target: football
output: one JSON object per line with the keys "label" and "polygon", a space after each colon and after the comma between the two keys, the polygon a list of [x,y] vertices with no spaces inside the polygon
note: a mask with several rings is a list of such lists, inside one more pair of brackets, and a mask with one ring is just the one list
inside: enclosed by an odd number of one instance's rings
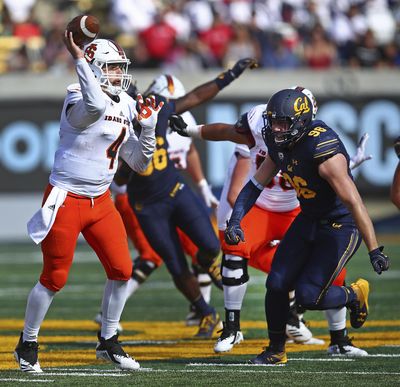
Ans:
{"label": "football", "polygon": [[82,48],[84,46],[88,44],[96,38],[99,32],[99,22],[97,18],[91,15],[81,15],[76,17],[69,22],[67,26],[67,31],[73,33],[73,38],[75,43]]}

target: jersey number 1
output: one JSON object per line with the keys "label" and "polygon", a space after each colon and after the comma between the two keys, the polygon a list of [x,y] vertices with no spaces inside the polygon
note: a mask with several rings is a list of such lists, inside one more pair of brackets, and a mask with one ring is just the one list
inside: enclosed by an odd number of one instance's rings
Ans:
{"label": "jersey number 1", "polygon": [[126,129],[127,128],[123,127],[120,134],[116,140],[107,148],[107,156],[110,160],[109,170],[114,168],[114,163],[118,153],[118,150],[122,143],[125,137],[126,133]]}

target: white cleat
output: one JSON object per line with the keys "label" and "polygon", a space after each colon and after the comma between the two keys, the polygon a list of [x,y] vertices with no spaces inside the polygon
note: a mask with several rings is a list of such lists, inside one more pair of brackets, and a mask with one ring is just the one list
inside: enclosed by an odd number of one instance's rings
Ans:
{"label": "white cleat", "polygon": [[130,371],[140,369],[140,364],[128,355],[122,348],[118,340],[118,335],[115,335],[109,339],[106,340],[98,334],[99,342],[96,348],[96,358],[112,362],[116,367],[122,370],[126,370]]}
{"label": "white cleat", "polygon": [[364,350],[353,345],[349,337],[348,336],[343,339],[342,339],[340,343],[336,344],[330,343],[330,344],[327,350],[328,354],[334,356],[357,357],[363,357],[368,356],[368,352]]}
{"label": "white cleat", "polygon": [[[94,317],[93,321],[99,325],[99,326],[101,330],[102,322],[102,312],[100,312]],[[119,333],[119,334],[123,332],[123,328],[121,324],[119,323],[118,322],[117,329],[117,333]]]}
{"label": "white cleat", "polygon": [[224,325],[224,328],[220,337],[217,341],[214,347],[214,352],[218,353],[227,352],[231,351],[234,345],[241,343],[244,339],[243,335],[241,331],[228,331]]}
{"label": "white cleat", "polygon": [[304,342],[301,342],[301,344],[306,345],[321,345],[325,344],[325,341],[321,339],[319,339],[315,337],[310,337],[312,338]]}
{"label": "white cleat", "polygon": [[300,319],[298,322],[298,327],[297,325],[293,325],[287,324],[286,327],[286,334],[289,339],[296,343],[304,343],[308,341],[312,338],[312,333]]}

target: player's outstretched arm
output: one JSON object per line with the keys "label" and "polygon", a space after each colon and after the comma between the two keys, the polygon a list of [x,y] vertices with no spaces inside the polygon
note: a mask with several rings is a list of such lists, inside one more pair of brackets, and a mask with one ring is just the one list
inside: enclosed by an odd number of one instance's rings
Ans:
{"label": "player's outstretched arm", "polygon": [[365,150],[366,144],[369,138],[369,134],[365,133],[361,138],[359,142],[357,147],[356,154],[351,157],[349,166],[351,170],[352,169],[356,168],[359,166],[365,161],[372,159],[372,155],[365,155]]}
{"label": "player's outstretched arm", "polygon": [[217,123],[201,125],[188,126],[180,115],[171,115],[169,119],[169,125],[172,131],[176,132],[182,136],[196,138],[213,141],[231,141],[240,144],[251,145],[249,138],[245,135],[237,132],[234,125],[221,123]]}
{"label": "player's outstretched arm", "polygon": [[253,69],[259,66],[256,59],[252,58],[242,58],[232,68],[222,73],[215,79],[199,86],[194,89],[182,97],[177,99],[175,107],[177,113],[179,114],[191,109],[192,108],[215,97],[220,91],[236,79],[247,69]]}
{"label": "player's outstretched arm", "polygon": [[379,274],[389,268],[389,258],[382,253],[383,247],[379,247],[376,237],[372,222],[369,216],[366,208],[353,181],[347,172],[347,161],[343,154],[337,154],[319,165],[319,175],[326,180],[330,185],[344,204],[350,211],[361,234],[369,252],[371,263],[375,271]]}

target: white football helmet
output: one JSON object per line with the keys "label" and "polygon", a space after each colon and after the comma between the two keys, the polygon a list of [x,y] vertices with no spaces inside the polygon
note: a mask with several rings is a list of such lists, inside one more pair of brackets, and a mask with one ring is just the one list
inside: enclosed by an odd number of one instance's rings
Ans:
{"label": "white football helmet", "polygon": [[313,110],[312,118],[313,120],[316,118],[317,110],[318,112],[318,107],[316,99],[313,94],[310,90],[305,88],[301,86],[294,86],[289,89],[293,89],[301,92],[307,96],[310,100],[312,102]]}
{"label": "white football helmet", "polygon": [[[130,61],[126,56],[124,50],[116,43],[110,40],[104,39],[95,39],[84,48],[84,56],[89,65],[104,91],[105,91],[113,95],[117,95],[128,89],[132,79],[132,75],[128,74],[128,68]],[[108,68],[110,64],[119,64],[123,74],[113,74],[112,78],[121,78],[120,85],[113,85],[109,79]]]}
{"label": "white football helmet", "polygon": [[162,74],[155,78],[147,89],[144,94],[146,96],[152,94],[159,95],[165,98],[172,99],[176,99],[185,96],[186,92],[182,83],[174,76],[166,74]]}

